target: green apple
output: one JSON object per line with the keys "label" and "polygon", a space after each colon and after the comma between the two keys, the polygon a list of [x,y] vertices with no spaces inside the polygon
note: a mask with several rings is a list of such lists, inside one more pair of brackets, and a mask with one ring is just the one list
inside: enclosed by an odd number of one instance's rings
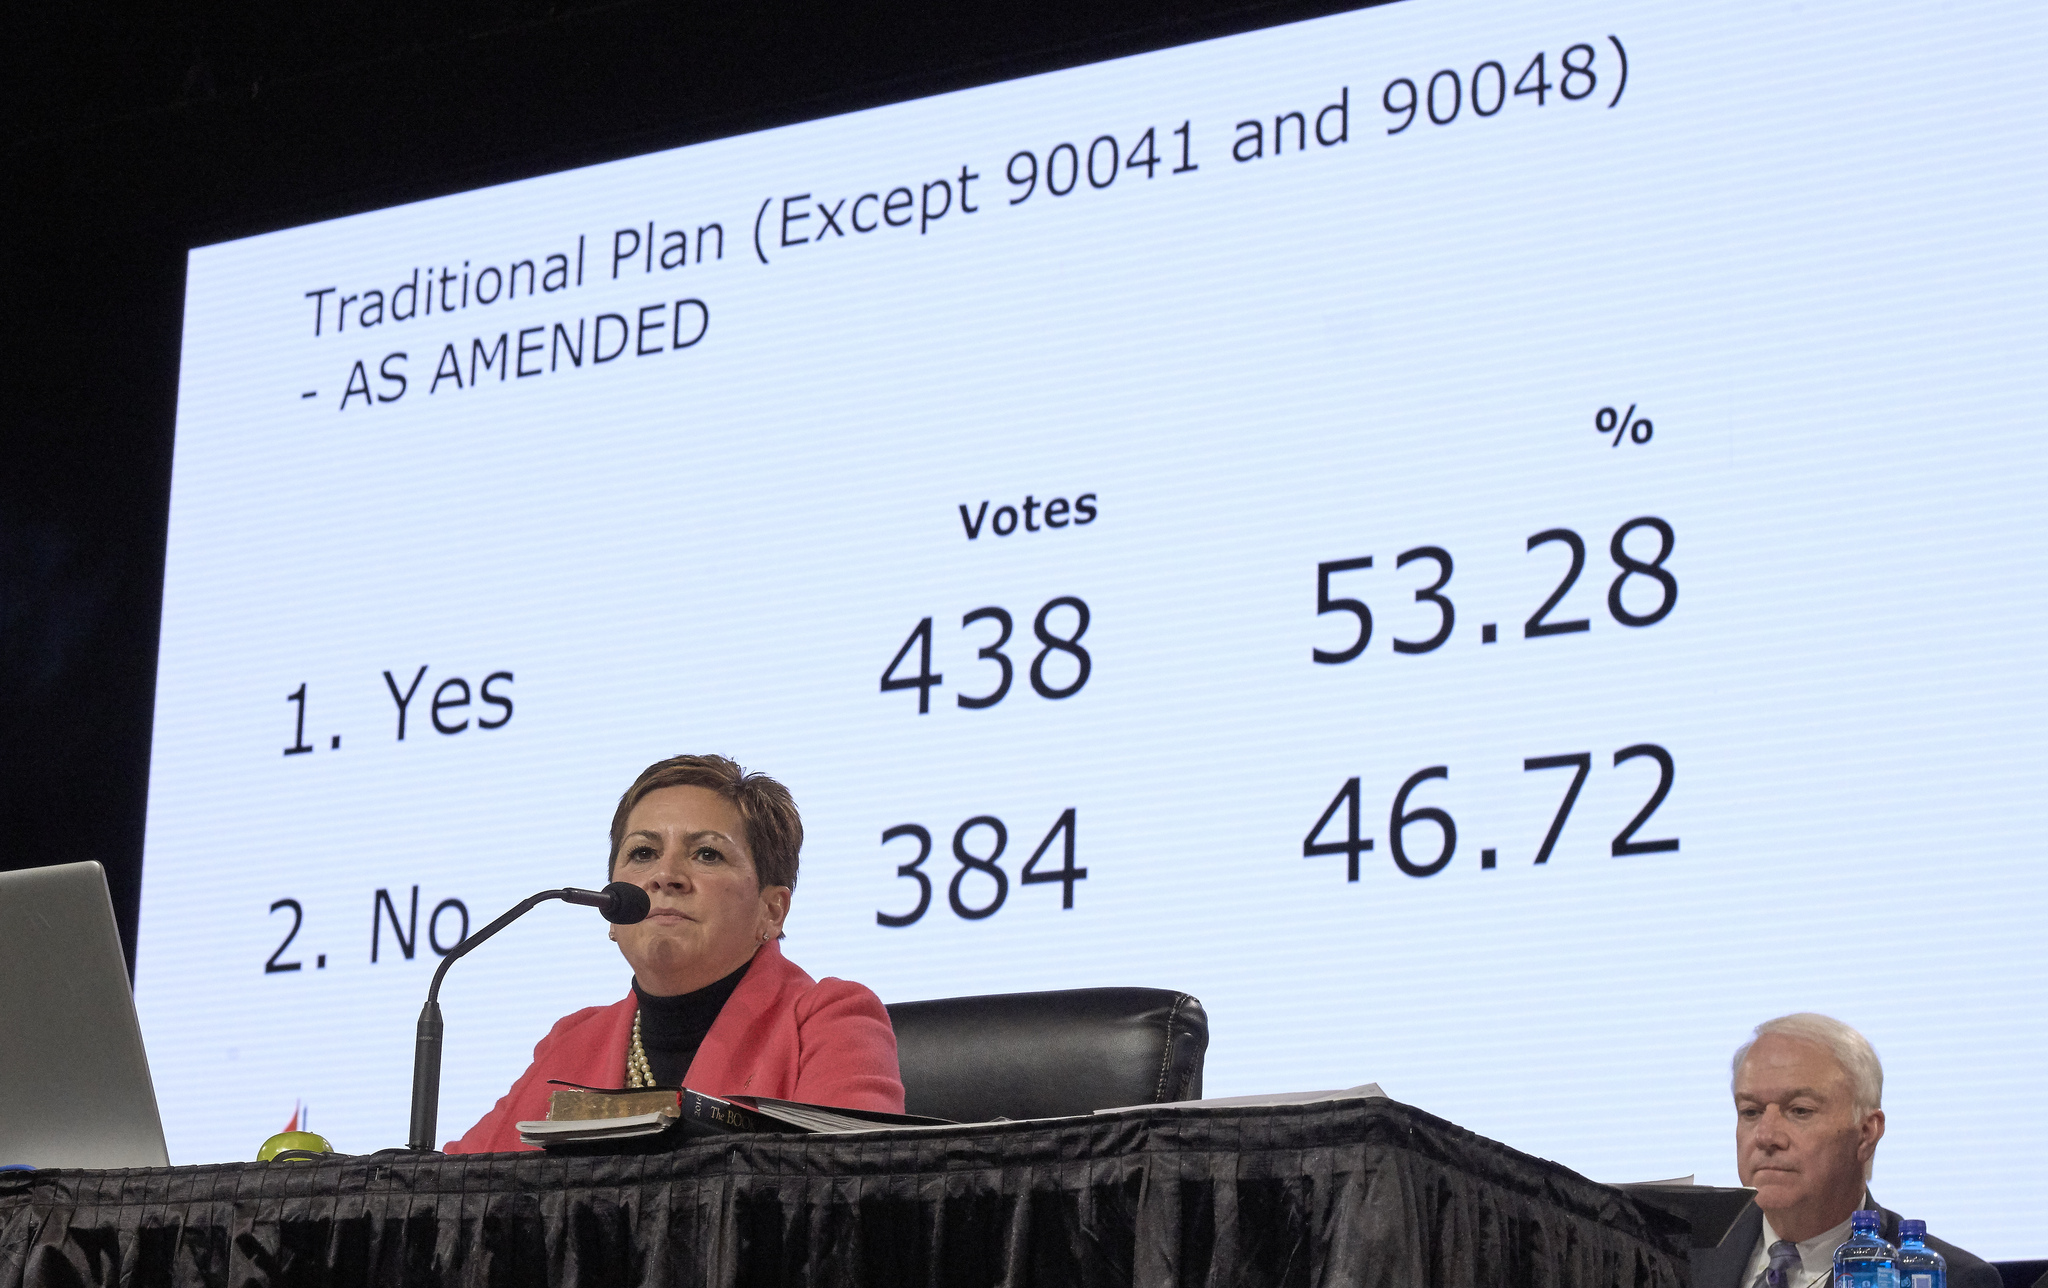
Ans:
{"label": "green apple", "polygon": [[306,1131],[285,1131],[272,1136],[263,1143],[258,1152],[257,1161],[268,1162],[273,1160],[277,1154],[287,1151],[306,1151],[323,1154],[332,1152],[331,1143],[322,1136]]}

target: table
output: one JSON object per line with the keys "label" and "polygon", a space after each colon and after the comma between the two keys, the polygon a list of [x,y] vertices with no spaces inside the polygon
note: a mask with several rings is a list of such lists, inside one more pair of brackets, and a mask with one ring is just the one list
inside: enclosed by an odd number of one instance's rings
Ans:
{"label": "table", "polygon": [[1393,1101],[1374,1099],[1278,1108],[1128,1111],[1108,1116],[837,1136],[737,1136],[696,1141],[670,1154],[606,1157],[377,1155],[311,1164],[242,1163],[155,1169],[0,1174],[0,1288],[69,1288],[73,1285],[704,1285],[1044,1286],[1461,1285],[1681,1288],[1689,1282],[1685,1225],[1614,1190]]}

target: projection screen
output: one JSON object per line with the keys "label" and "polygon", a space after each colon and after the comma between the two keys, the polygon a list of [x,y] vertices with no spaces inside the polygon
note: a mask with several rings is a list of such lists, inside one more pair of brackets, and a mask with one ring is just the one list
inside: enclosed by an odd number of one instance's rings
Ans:
{"label": "projection screen", "polygon": [[[1757,1021],[1799,1009],[1836,1014],[1871,1036],[1890,1075],[1874,1193],[1983,1256],[2035,1254],[2033,1180],[2048,1121],[2031,1075],[2044,1059],[2044,896],[2032,828],[2048,758],[2037,650],[2048,629],[2043,527],[2043,13],[2036,5],[1407,2],[745,135],[195,249],[189,257],[136,991],[175,1162],[246,1158],[295,1111],[349,1152],[403,1141],[415,1015],[441,953],[535,889],[602,883],[611,809],[641,767],[676,752],[722,752],[789,785],[808,830],[785,951],[811,973],[861,980],[888,1001],[1125,983],[1188,990],[1211,1014],[1210,1095],[1381,1083],[1394,1097],[1602,1180],[1735,1179],[1728,1057]],[[451,971],[442,1128],[450,1140],[495,1102],[557,1016],[624,996],[630,973],[589,911],[556,904],[533,913]]]}

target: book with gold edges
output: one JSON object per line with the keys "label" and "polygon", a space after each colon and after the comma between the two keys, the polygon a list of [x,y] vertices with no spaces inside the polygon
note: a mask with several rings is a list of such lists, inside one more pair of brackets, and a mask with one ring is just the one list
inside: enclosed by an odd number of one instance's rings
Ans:
{"label": "book with gold edges", "polygon": [[681,1088],[603,1089],[564,1084],[551,1095],[549,1118],[517,1123],[524,1144],[573,1153],[648,1152],[673,1148],[689,1138],[749,1132],[804,1134],[951,1125],[946,1120],[750,1097],[726,1099]]}
{"label": "book with gold edges", "polygon": [[551,1095],[547,1121],[611,1119],[674,1110],[680,1104],[679,1088],[597,1089],[560,1083]]}

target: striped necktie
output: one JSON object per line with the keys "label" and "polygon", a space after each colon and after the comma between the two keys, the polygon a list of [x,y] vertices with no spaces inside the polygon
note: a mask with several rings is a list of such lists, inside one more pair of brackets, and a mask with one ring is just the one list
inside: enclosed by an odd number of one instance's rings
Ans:
{"label": "striped necktie", "polygon": [[1804,1270],[1796,1242],[1780,1240],[1769,1247],[1769,1264],[1757,1278],[1750,1288],[1789,1288],[1791,1275],[1794,1270]]}

